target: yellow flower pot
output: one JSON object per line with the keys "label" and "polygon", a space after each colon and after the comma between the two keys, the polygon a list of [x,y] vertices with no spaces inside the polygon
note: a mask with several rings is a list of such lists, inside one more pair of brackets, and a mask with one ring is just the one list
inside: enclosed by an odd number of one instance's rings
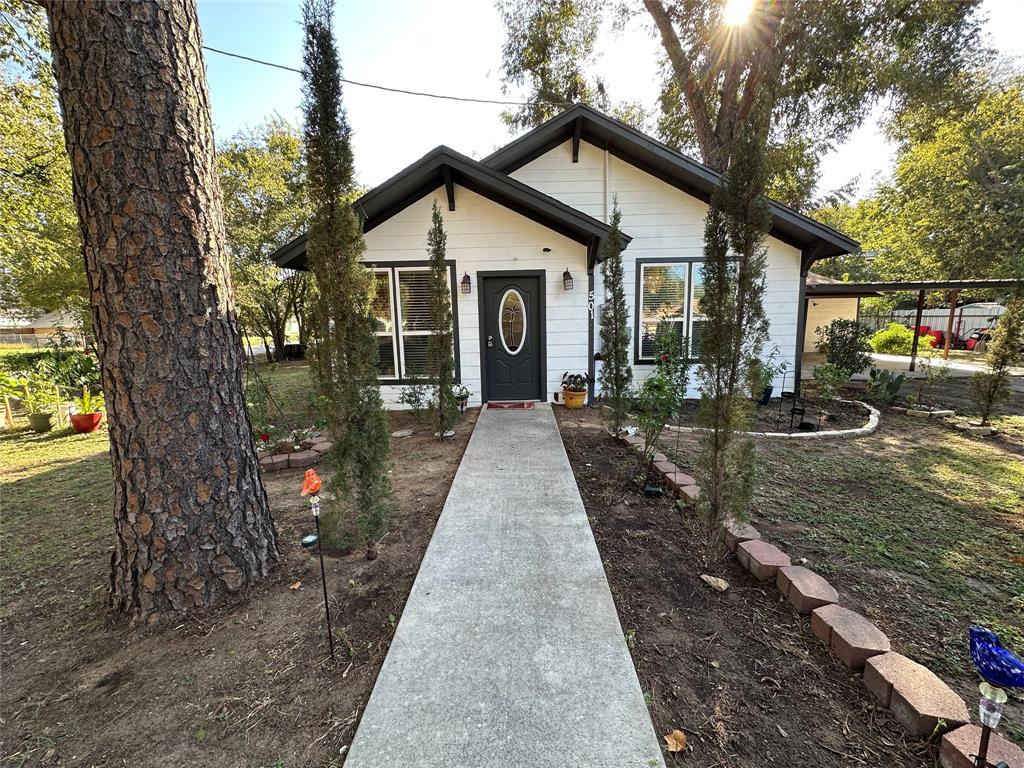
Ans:
{"label": "yellow flower pot", "polygon": [[563,398],[567,409],[582,409],[585,403],[587,392],[576,392],[563,389]]}

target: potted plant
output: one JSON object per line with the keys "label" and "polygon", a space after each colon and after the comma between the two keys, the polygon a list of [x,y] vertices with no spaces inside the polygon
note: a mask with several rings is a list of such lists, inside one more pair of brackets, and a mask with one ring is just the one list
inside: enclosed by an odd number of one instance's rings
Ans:
{"label": "potted plant", "polygon": [[587,395],[589,380],[589,375],[585,373],[575,373],[565,372],[561,380],[563,396],[565,406],[569,409],[581,409],[584,405]]}
{"label": "potted plant", "polygon": [[28,418],[30,426],[34,431],[41,434],[48,432],[52,429],[53,407],[56,401],[56,390],[50,383],[35,373],[21,381],[23,392],[22,401],[28,412]]}
{"label": "potted plant", "polygon": [[453,388],[453,393],[456,405],[460,412],[464,412],[472,393],[465,385],[460,384]]}
{"label": "potted plant", "polygon": [[751,397],[757,401],[758,405],[764,406],[768,404],[773,392],[773,381],[787,370],[787,362],[778,360],[779,350],[777,345],[764,361],[757,358],[752,359],[748,372],[748,379],[751,390]]}
{"label": "potted plant", "polygon": [[102,393],[92,394],[87,386],[83,386],[81,397],[75,399],[75,413],[69,418],[74,429],[78,434],[91,433],[98,428],[102,418],[103,397]]}

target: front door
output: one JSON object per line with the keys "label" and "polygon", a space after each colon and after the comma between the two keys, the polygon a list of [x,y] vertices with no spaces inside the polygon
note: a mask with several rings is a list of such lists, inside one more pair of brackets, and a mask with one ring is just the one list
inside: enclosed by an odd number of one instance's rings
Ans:
{"label": "front door", "polygon": [[544,284],[542,275],[509,273],[501,276],[486,276],[481,279],[481,313],[484,400],[489,401],[530,400],[543,400],[543,351],[542,347],[543,297]]}

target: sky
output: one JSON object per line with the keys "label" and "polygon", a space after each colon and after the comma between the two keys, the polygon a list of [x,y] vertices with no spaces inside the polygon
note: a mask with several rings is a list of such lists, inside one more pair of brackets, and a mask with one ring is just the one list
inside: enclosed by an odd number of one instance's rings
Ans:
{"label": "sky", "polygon": [[[491,0],[449,0],[439,3],[422,0],[346,0],[336,5],[335,31],[346,79],[412,90],[489,99],[521,99],[522,93],[502,94],[500,71],[504,26]],[[352,127],[358,182],[369,187],[379,184],[441,143],[472,157],[482,158],[514,137],[499,117],[503,107],[404,95],[347,85],[343,96]],[[277,114],[297,126],[301,124],[301,75],[207,52],[206,59],[216,137],[222,141]],[[199,12],[205,45],[301,69],[302,32],[300,0],[199,0]],[[612,101],[638,101],[653,111],[659,88],[658,45],[640,18],[618,33],[605,30],[595,68],[605,81]],[[843,144],[823,159],[820,191],[832,190],[857,178],[857,196],[866,196],[891,167],[894,153],[878,128],[881,107]],[[984,0],[982,9],[991,43],[1002,53],[1024,59],[1024,2],[1020,0]]]}

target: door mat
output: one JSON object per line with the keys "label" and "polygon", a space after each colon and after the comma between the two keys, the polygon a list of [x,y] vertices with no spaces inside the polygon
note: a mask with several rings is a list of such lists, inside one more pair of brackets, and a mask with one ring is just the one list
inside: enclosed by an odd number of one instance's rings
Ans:
{"label": "door mat", "polygon": [[535,404],[532,402],[518,401],[520,402],[488,402],[488,409],[497,409],[501,410],[506,409],[514,409],[531,410],[535,408]]}

